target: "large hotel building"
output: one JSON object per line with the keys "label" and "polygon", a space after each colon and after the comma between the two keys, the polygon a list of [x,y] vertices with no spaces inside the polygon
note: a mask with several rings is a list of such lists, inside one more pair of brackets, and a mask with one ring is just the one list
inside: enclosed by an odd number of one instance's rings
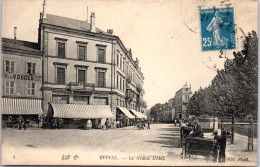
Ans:
{"label": "large hotel building", "polygon": [[[143,84],[144,80],[144,76],[139,65],[139,59],[133,60],[131,50],[126,48],[118,36],[113,35],[113,30],[110,29],[105,32],[95,26],[95,13],[91,13],[90,22],[72,19],[44,13],[40,14],[38,34],[38,43],[32,43],[33,48],[29,48],[30,52],[25,55],[15,51],[11,56],[3,46],[2,63],[4,69],[2,73],[2,91],[2,100],[8,98],[15,100],[22,98],[37,99],[41,101],[42,116],[44,122],[49,122],[55,118],[63,118],[65,123],[74,124],[76,119],[91,120],[95,122],[99,119],[105,120],[109,118],[109,122],[121,121],[126,125],[130,124],[128,119],[145,118],[144,113],[146,107],[146,103],[143,99],[144,93]],[[2,104],[2,115],[12,104],[15,109],[16,107],[13,102]],[[8,41],[22,45],[24,42],[14,39],[2,39],[3,45]],[[35,79],[28,81],[18,79],[20,73]],[[20,115],[19,111],[18,113],[6,113],[10,115]],[[29,104],[27,99],[28,106],[35,106]],[[20,70],[17,68],[25,68]],[[17,47],[13,44],[12,47]],[[36,113],[41,115],[41,112]]]}

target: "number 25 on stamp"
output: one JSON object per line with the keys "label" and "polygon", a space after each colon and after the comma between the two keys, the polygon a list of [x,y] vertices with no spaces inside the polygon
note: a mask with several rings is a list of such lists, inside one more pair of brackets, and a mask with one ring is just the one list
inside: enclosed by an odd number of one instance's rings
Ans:
{"label": "number 25 on stamp", "polygon": [[202,46],[202,51],[209,51],[220,50],[235,49],[236,47],[235,35],[234,20],[234,9],[232,8],[215,8],[213,9],[200,9],[201,34]]}

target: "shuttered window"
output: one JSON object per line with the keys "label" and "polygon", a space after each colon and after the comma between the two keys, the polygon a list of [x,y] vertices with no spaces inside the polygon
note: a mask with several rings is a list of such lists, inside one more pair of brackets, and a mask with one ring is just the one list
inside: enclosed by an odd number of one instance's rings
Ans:
{"label": "shuttered window", "polygon": [[106,63],[105,62],[105,49],[101,48],[98,48],[98,62]]}
{"label": "shuttered window", "polygon": [[60,84],[65,84],[65,68],[59,67],[57,67],[57,83]]}
{"label": "shuttered window", "polygon": [[98,86],[101,87],[105,87],[105,72],[98,72]]}
{"label": "shuttered window", "polygon": [[84,46],[79,46],[79,60],[85,60],[86,59],[86,55],[85,57],[86,53],[86,47]]}
{"label": "shuttered window", "polygon": [[58,43],[58,57],[63,58],[65,58],[65,43],[59,42]]}
{"label": "shuttered window", "polygon": [[86,78],[84,77],[86,77],[86,73],[85,72],[87,71],[83,70],[78,70],[78,83],[85,83],[86,82]]}

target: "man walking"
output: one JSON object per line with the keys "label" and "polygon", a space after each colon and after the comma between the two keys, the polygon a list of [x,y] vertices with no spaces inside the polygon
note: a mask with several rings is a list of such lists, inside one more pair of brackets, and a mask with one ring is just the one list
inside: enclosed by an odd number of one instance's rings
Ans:
{"label": "man walking", "polygon": [[147,130],[150,129],[150,121],[148,119],[147,124]]}

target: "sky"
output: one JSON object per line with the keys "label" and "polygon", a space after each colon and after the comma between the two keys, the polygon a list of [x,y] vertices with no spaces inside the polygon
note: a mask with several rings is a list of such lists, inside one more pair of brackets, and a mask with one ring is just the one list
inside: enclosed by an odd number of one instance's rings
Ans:
{"label": "sky", "polygon": [[[144,98],[147,102],[149,108],[158,103],[164,103],[173,98],[175,94],[186,82],[191,85],[192,92],[197,90],[201,87],[203,88],[209,85],[216,74],[216,68],[222,69],[224,64],[225,58],[219,58],[220,52],[218,51],[202,52],[201,45],[201,35],[199,13],[199,5],[203,8],[223,7],[222,4],[231,4],[230,6],[234,7],[234,19],[236,31],[236,42],[238,47],[235,51],[241,50],[241,47],[244,36],[241,30],[246,34],[254,30],[258,32],[258,1],[250,0],[241,0],[237,2],[233,0],[220,1],[214,0],[198,0],[194,1],[186,0],[113,0],[98,0],[94,1],[82,0],[46,0],[47,5],[46,7],[47,13],[81,20],[87,20],[87,6],[89,12],[95,12],[96,16],[96,26],[105,31],[108,29],[113,29],[115,35],[119,36],[126,48],[132,48],[133,58],[138,57],[142,71],[145,77],[144,84],[145,94]],[[17,27],[17,39],[35,42],[38,40],[38,27],[40,14],[42,7],[43,0],[2,0],[2,37],[13,38],[13,27]],[[234,50],[223,51],[223,57],[232,58],[232,53]]]}

